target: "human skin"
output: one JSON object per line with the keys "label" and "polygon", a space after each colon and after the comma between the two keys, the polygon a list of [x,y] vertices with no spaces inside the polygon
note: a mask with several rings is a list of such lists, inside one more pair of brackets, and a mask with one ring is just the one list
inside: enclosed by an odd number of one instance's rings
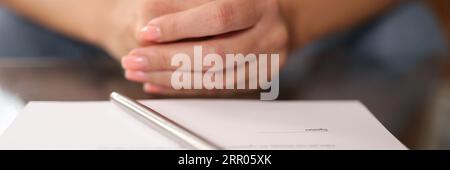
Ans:
{"label": "human skin", "polygon": [[342,0],[338,1],[320,0],[154,0],[135,0],[131,1],[121,0],[34,0],[31,6],[29,0],[3,0],[2,3],[21,14],[34,20],[54,30],[96,45],[105,49],[117,59],[121,59],[128,79],[143,83],[145,91],[151,93],[185,95],[202,93],[215,95],[219,94],[212,91],[202,90],[191,91],[187,90],[174,91],[167,87],[171,73],[175,68],[171,67],[169,60],[173,54],[182,52],[192,56],[192,45],[203,45],[206,53],[211,52],[222,54],[232,53],[279,54],[283,64],[289,51],[300,48],[309,43],[327,35],[353,27],[366,21],[399,2],[394,0]]}
{"label": "human skin", "polygon": [[[171,77],[176,68],[170,65],[170,60],[175,54],[180,52],[193,56],[193,45],[201,45],[206,48],[203,53],[214,52],[220,55],[240,53],[246,54],[250,53],[259,54],[280,54],[281,67],[286,59],[287,51],[303,47],[304,45],[328,34],[344,30],[360,23],[371,17],[375,16],[381,11],[395,4],[389,0],[375,2],[346,0],[329,2],[324,0],[312,1],[306,1],[246,0],[242,1],[234,0],[218,0],[187,10],[158,17],[151,20],[145,28],[143,33],[146,40],[159,44],[135,49],[122,59],[122,64],[126,71],[126,78],[132,81],[144,83],[144,90],[149,93],[172,94],[178,95],[183,94],[190,95],[194,94],[223,95],[223,90],[179,90],[175,91],[171,89]],[[189,38],[210,37],[214,38],[201,41],[179,42],[181,40]],[[244,80],[238,80],[230,83],[235,83]],[[219,36],[231,32],[226,36]]]}
{"label": "human skin", "polygon": [[[193,58],[193,46],[198,45],[203,47],[203,55],[210,53],[215,53],[225,58],[226,54],[234,54],[238,53],[247,54],[251,53],[256,54],[280,54],[280,66],[284,63],[287,55],[288,35],[287,27],[281,15],[278,1],[274,0],[218,0],[207,3],[195,8],[180,12],[161,16],[151,20],[148,24],[143,34],[147,41],[158,43],[158,44],[132,50],[128,56],[123,58],[123,65],[126,70],[126,78],[133,81],[144,83],[144,90],[151,93],[160,93],[167,94],[196,93],[215,94],[212,92],[225,92],[222,90],[180,90],[174,91],[171,87],[171,78],[174,72],[177,68],[170,65],[172,57],[178,53],[184,53]],[[244,80],[230,80],[224,79],[225,84],[236,84],[241,81],[247,81],[253,77],[246,76]],[[186,39],[192,39],[212,36],[212,38],[192,41],[179,41]],[[229,90],[228,93],[233,92],[233,90]]]}
{"label": "human skin", "polygon": [[0,0],[0,3],[20,14],[50,29],[67,35],[70,37],[84,41],[105,49],[112,56],[118,60],[134,48],[141,46],[150,45],[145,40],[144,42],[140,33],[142,29],[151,19],[161,15],[185,10],[210,1],[211,0],[112,0],[33,0],[32,2],[28,0]]}

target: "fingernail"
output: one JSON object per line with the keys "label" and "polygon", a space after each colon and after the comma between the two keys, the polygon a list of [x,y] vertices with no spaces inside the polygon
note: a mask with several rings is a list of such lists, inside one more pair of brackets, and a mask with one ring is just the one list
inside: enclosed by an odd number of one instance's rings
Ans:
{"label": "fingernail", "polygon": [[159,27],[152,25],[147,25],[141,30],[144,40],[151,41],[158,41],[161,37],[162,36],[161,29]]}
{"label": "fingernail", "polygon": [[122,59],[122,67],[126,69],[138,70],[142,70],[147,68],[148,64],[148,62],[147,57],[141,56],[127,56],[123,58]]}
{"label": "fingernail", "polygon": [[133,81],[142,82],[146,81],[146,76],[145,72],[139,71],[131,71],[127,70],[125,73],[125,77],[129,80]]}
{"label": "fingernail", "polygon": [[144,91],[150,93],[156,93],[160,92],[160,88],[158,88],[158,87],[148,83],[145,83],[144,86]]}

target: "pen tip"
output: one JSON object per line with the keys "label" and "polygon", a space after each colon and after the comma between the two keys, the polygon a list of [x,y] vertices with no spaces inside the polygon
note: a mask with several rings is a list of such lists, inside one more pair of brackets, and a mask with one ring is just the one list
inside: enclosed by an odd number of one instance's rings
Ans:
{"label": "pen tip", "polygon": [[113,98],[119,95],[119,93],[113,91],[112,93],[111,91],[110,98]]}

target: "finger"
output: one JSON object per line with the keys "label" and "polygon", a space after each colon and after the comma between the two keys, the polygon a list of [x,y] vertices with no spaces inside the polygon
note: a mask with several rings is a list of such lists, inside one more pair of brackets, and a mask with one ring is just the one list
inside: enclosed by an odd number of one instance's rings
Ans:
{"label": "finger", "polygon": [[137,21],[138,25],[136,25],[135,32],[132,33],[135,38],[135,42],[137,40],[138,44],[144,46],[150,45],[153,43],[144,39],[147,35],[146,32],[150,31],[147,26],[149,21],[159,16],[167,15],[167,14],[179,12],[194,8],[206,3],[213,1],[211,0],[146,0],[144,1],[140,1],[137,6],[137,17],[138,15]]}
{"label": "finger", "polygon": [[[126,79],[130,80],[131,81],[142,83],[150,83],[154,85],[162,86],[168,88],[173,88],[176,84],[178,87],[177,83],[184,83],[180,81],[173,82],[175,80],[171,80],[176,78],[181,79],[182,76],[187,75],[190,77],[190,80],[184,80],[182,81],[187,81],[191,83],[189,83],[189,87],[192,88],[194,87],[194,77],[197,76],[202,78],[201,84],[203,89],[204,84],[203,79],[203,75],[207,74],[214,78],[214,80],[215,80],[219,81],[216,77],[216,76],[219,72],[218,73],[213,75],[209,73],[203,72],[180,72],[172,71],[150,72],[130,71],[126,71],[125,74]],[[224,75],[222,80],[219,80],[222,82],[227,82]],[[227,84],[223,84],[222,88],[226,87]],[[175,74],[175,73],[179,73],[180,74]]]}
{"label": "finger", "polygon": [[155,85],[162,86],[169,88],[173,87],[172,86],[171,82],[171,78],[173,74],[174,73],[170,71],[154,72],[149,72],[133,71],[129,71],[129,70],[125,72],[125,76],[128,80],[141,83],[150,83]]}
{"label": "finger", "polygon": [[[200,71],[204,71],[212,68],[208,66],[203,66],[203,61],[208,54],[216,54],[224,61],[226,54],[232,54],[239,53],[246,54],[252,51],[251,49],[247,48],[243,42],[248,40],[241,41],[241,45],[237,45],[234,40],[220,39],[218,40],[203,41],[198,43],[190,42],[182,42],[171,44],[156,44],[151,46],[135,49],[126,56],[122,58],[122,67],[127,70],[146,71],[169,71],[181,69],[179,63],[172,64],[175,55],[179,54],[183,54],[189,59],[184,63],[191,64],[189,69],[194,69],[194,64],[197,60],[201,60],[202,67]],[[191,70],[182,70],[186,72]]]}
{"label": "finger", "polygon": [[[238,1],[234,0],[216,0],[188,10],[161,16],[150,21],[143,31],[144,39],[148,41],[159,42],[167,42],[190,38],[194,38],[218,35],[248,28],[256,24],[261,19],[263,8],[262,10],[260,3],[253,0]],[[260,7],[255,7],[259,5]]]}
{"label": "finger", "polygon": [[235,98],[258,99],[259,95],[259,90],[176,90],[168,88],[163,87],[149,83],[147,83],[143,85],[144,92],[154,95],[158,95],[166,97],[190,97],[188,98],[196,97],[200,97],[205,98],[203,97],[220,98]]}
{"label": "finger", "polygon": [[[230,69],[215,71],[196,72],[192,71],[191,72],[173,71],[161,71],[147,72],[126,70],[125,75],[126,79],[137,82],[142,83],[150,83],[154,85],[162,86],[167,88],[178,89],[191,89],[195,88],[212,89],[223,89],[231,87],[236,88],[237,84],[246,86],[243,88],[259,88],[252,85],[250,85],[250,81],[256,82],[257,85],[259,75],[258,71],[249,71],[252,69],[258,69],[255,67],[250,67],[250,64],[246,64],[239,66],[235,66],[234,70],[228,70]],[[252,62],[254,66],[258,65],[257,61]],[[232,72],[232,78],[227,76]],[[270,68],[268,68],[268,69],[270,73]]]}
{"label": "finger", "polygon": [[[268,42],[264,42],[266,40],[260,36],[261,32],[268,31],[263,27],[260,27],[252,29],[238,32],[229,33],[213,39],[194,42],[177,42],[169,44],[157,44],[132,50],[128,55],[122,58],[122,64],[123,68],[128,70],[149,71],[160,71],[175,70],[179,68],[178,66],[172,66],[172,60],[174,55],[181,53],[188,55],[193,63],[196,55],[194,48],[194,46],[200,46],[202,47],[198,55],[201,55],[201,59],[203,60],[207,54],[217,54],[225,60],[226,54],[242,54],[246,55],[252,53],[258,54],[261,53],[269,54],[276,51],[265,50],[270,48],[261,46],[258,44],[263,44],[266,46],[273,46]],[[207,67],[203,67],[203,71],[210,69]]]}

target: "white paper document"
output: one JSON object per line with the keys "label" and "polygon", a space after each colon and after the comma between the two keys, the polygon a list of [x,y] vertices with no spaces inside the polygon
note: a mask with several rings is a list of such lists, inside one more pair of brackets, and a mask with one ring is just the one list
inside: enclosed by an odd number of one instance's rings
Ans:
{"label": "white paper document", "polygon": [[[237,100],[150,100],[143,103],[190,130],[226,149],[407,149],[359,102],[347,101],[278,101],[272,102]],[[0,138],[0,149],[162,149],[184,149],[175,142],[135,118],[114,104],[107,101],[100,102],[30,102],[18,116],[14,122]]]}

